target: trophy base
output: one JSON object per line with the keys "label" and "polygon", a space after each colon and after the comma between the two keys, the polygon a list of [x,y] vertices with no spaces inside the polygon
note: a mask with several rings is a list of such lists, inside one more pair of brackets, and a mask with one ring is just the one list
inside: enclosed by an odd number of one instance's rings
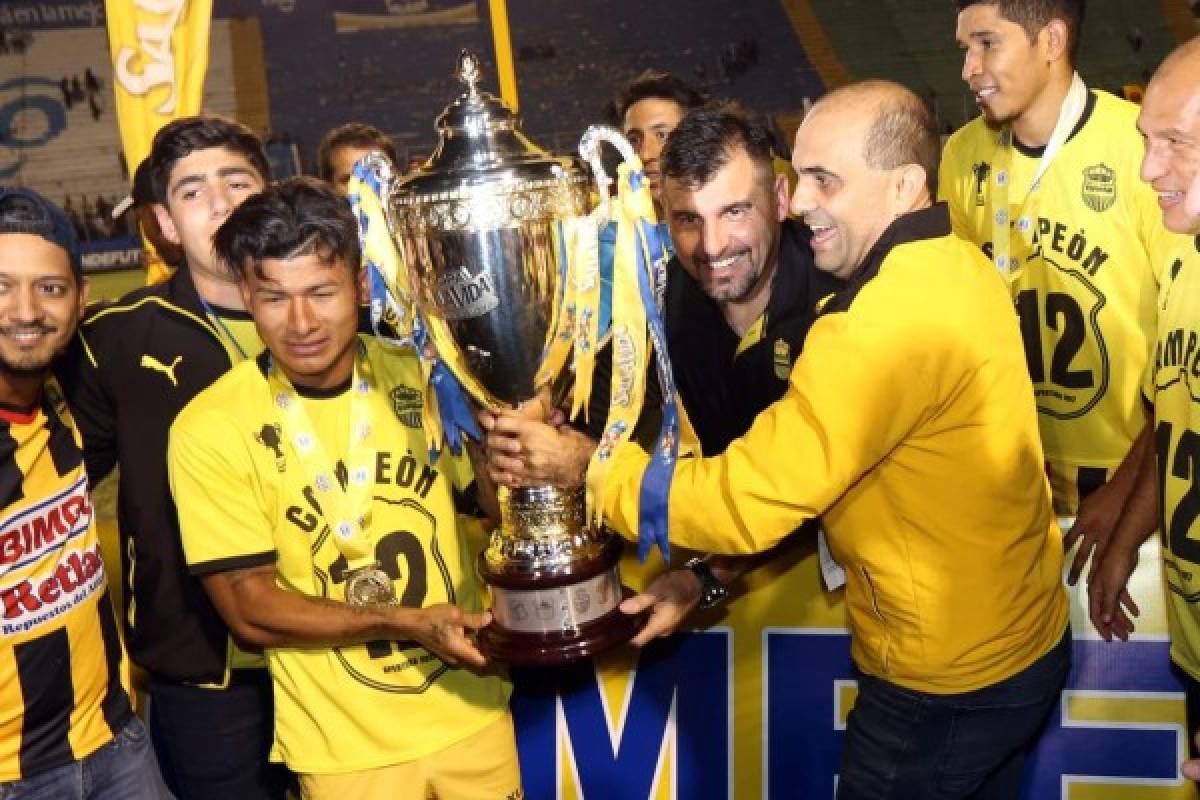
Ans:
{"label": "trophy base", "polygon": [[569,632],[558,631],[539,633],[509,630],[494,622],[478,632],[477,639],[480,648],[488,657],[517,666],[536,667],[564,666],[594,657],[628,641],[644,626],[646,619],[644,614],[629,616],[616,609],[600,619]]}

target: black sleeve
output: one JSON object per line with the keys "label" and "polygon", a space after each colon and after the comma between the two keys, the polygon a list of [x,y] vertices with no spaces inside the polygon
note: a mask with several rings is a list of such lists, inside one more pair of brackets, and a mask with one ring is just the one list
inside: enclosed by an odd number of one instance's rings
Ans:
{"label": "black sleeve", "polygon": [[84,458],[90,484],[94,486],[106,477],[117,463],[116,419],[115,406],[88,344],[81,330],[74,336],[68,349],[56,362],[55,373],[63,390],[69,408],[80,430],[84,446]]}

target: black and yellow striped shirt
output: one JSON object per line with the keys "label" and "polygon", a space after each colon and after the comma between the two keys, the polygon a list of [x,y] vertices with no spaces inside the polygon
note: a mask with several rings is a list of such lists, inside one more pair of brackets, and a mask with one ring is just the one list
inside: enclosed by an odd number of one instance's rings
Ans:
{"label": "black and yellow striped shirt", "polygon": [[41,406],[30,409],[0,408],[0,631],[4,635],[0,656],[0,782],[25,778],[85,757],[109,742],[131,715],[130,701],[120,679],[121,645],[110,600],[78,434],[55,383],[49,383]]}

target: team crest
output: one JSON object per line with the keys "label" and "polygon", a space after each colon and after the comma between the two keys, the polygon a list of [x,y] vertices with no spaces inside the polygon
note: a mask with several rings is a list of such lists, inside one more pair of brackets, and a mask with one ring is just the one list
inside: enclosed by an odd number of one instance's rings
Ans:
{"label": "team crest", "polygon": [[779,380],[785,381],[789,378],[792,366],[791,349],[787,341],[783,339],[778,339],[774,345],[773,355],[774,373]]}
{"label": "team crest", "polygon": [[391,389],[390,396],[393,410],[397,418],[408,427],[418,429],[421,425],[421,417],[423,404],[420,392],[408,387],[399,386]]}
{"label": "team crest", "polygon": [[277,471],[281,473],[286,470],[286,462],[282,447],[281,425],[268,423],[263,425],[259,432],[254,434],[255,440],[274,454]]}
{"label": "team crest", "polygon": [[979,162],[973,165],[972,170],[975,186],[975,206],[982,207],[986,205],[986,200],[984,189],[991,172],[991,166],[985,162]]}
{"label": "team crest", "polygon": [[1089,208],[1097,212],[1103,212],[1112,207],[1116,199],[1116,192],[1115,171],[1103,164],[1098,164],[1083,169],[1082,200]]}

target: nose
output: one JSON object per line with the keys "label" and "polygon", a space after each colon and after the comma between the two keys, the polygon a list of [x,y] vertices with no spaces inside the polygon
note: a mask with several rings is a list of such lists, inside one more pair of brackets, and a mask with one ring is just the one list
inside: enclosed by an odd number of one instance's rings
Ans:
{"label": "nose", "polygon": [[801,175],[796,182],[789,207],[790,214],[800,219],[806,214],[814,209],[813,193],[809,185],[810,181],[805,176]]}
{"label": "nose", "polygon": [[720,222],[704,225],[701,235],[701,244],[705,256],[710,260],[720,257],[726,247],[728,239]]}
{"label": "nose", "polygon": [[224,185],[218,184],[211,193],[212,201],[212,205],[211,210],[214,217],[224,217],[231,211],[233,206],[228,189]]}
{"label": "nose", "polygon": [[1151,141],[1147,141],[1145,152],[1140,166],[1140,177],[1144,182],[1149,183],[1163,176],[1166,172],[1165,165],[1166,161],[1164,157],[1163,148]]}
{"label": "nose", "polygon": [[662,149],[662,144],[654,133],[652,131],[642,138],[637,150],[637,155],[644,165],[652,160],[656,160],[660,156]]}
{"label": "nose", "polygon": [[978,75],[981,71],[981,57],[972,50],[968,49],[964,51],[964,58],[961,76],[964,82],[970,83],[972,77]]}
{"label": "nose", "polygon": [[39,321],[43,318],[44,312],[39,301],[35,288],[30,285],[21,285],[12,290],[12,304],[10,308],[10,316],[14,322],[25,323],[31,323]]}
{"label": "nose", "polygon": [[289,310],[288,323],[293,332],[300,334],[307,334],[317,327],[317,317],[313,314],[311,306],[307,298],[303,297],[296,297],[289,303]]}

